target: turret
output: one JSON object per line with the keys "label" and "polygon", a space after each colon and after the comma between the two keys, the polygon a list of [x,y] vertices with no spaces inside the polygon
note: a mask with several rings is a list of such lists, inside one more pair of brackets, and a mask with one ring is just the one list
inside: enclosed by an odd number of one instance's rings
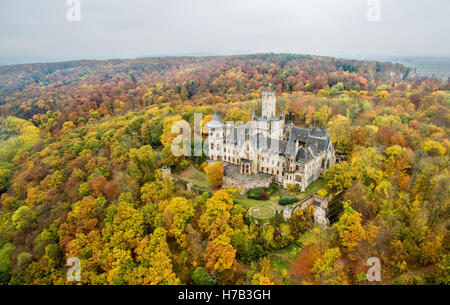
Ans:
{"label": "turret", "polygon": [[214,115],[210,122],[207,123],[206,126],[208,133],[208,157],[213,160],[221,160],[223,153],[223,146],[225,134],[225,126],[222,121],[219,114],[216,110]]}
{"label": "turret", "polygon": [[273,92],[263,92],[262,95],[262,118],[266,120],[268,120],[275,116],[276,98],[275,93]]}

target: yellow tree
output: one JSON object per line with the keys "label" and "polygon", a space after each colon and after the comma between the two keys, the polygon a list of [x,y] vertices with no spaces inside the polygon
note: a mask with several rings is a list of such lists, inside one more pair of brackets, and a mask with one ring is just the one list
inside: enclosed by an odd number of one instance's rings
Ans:
{"label": "yellow tree", "polygon": [[319,110],[314,113],[313,117],[315,121],[319,123],[319,126],[326,126],[327,124],[328,119],[331,114],[331,112],[330,108],[326,105],[323,105]]}
{"label": "yellow tree", "polygon": [[161,155],[163,164],[175,165],[181,161],[181,156],[177,157],[172,154],[172,150],[171,146],[174,139],[180,135],[172,132],[172,126],[177,122],[182,120],[181,116],[174,116],[166,117],[163,121],[163,132],[160,139],[164,147]]}
{"label": "yellow tree", "polygon": [[220,187],[222,185],[223,181],[224,166],[223,163],[219,162],[215,162],[214,164],[206,166],[205,168],[205,172],[211,185],[216,188]]}
{"label": "yellow tree", "polygon": [[142,186],[140,190],[141,194],[141,200],[143,204],[155,204],[160,201],[169,199],[173,196],[175,188],[173,181],[169,178],[165,179],[161,179],[161,171],[156,169],[155,177],[155,181],[147,183]]}
{"label": "yellow tree", "polygon": [[341,255],[339,248],[335,248],[327,249],[323,255],[316,259],[311,268],[311,272],[314,274],[315,280],[321,283],[326,284],[346,284],[345,275],[344,276],[343,266],[336,261]]}
{"label": "yellow tree", "polygon": [[328,170],[325,175],[328,182],[328,186],[339,191],[352,185],[353,180],[356,176],[356,174],[349,163],[343,160],[342,162],[332,165]]}
{"label": "yellow tree", "polygon": [[350,137],[350,132],[351,128],[350,124],[350,120],[344,116],[338,115],[332,119],[329,123],[331,140],[335,146],[336,151],[340,153],[347,153],[351,142]]}
{"label": "yellow tree", "polygon": [[194,207],[190,201],[182,197],[175,197],[166,204],[161,204],[163,218],[164,220],[165,226],[171,236],[175,237],[179,245],[184,248],[187,246],[187,240],[185,232],[185,228],[188,221],[190,217],[194,216]]}
{"label": "yellow tree", "polygon": [[383,154],[379,153],[377,149],[373,147],[363,149],[359,149],[353,153],[351,160],[351,167],[361,181],[372,188],[377,185],[382,181],[383,177],[383,171],[380,169],[384,160]]}
{"label": "yellow tree", "polygon": [[235,262],[235,257],[236,251],[231,244],[231,238],[226,234],[222,234],[209,243],[206,249],[205,253],[206,267],[215,271],[220,272],[231,269]]}
{"label": "yellow tree", "polygon": [[252,279],[252,283],[256,285],[274,285],[274,283],[271,279],[271,266],[270,259],[266,257],[260,259],[260,265],[261,271],[258,273],[254,274],[254,275]]}
{"label": "yellow tree", "polygon": [[226,189],[222,189],[214,193],[212,197],[207,200],[204,211],[200,217],[199,224],[200,230],[204,233],[209,235],[210,240],[214,239],[225,232],[230,228],[229,224],[230,216],[230,211],[233,206],[233,198],[237,190],[233,188],[228,188]]}
{"label": "yellow tree", "polygon": [[357,212],[350,206],[349,202],[344,202],[344,212],[337,223],[335,225],[338,231],[340,241],[344,249],[348,251],[352,251],[358,244],[361,240],[365,239],[365,232],[363,227],[361,223],[362,221],[361,214]]}
{"label": "yellow tree", "polygon": [[170,250],[166,238],[167,231],[163,228],[157,228],[151,235],[143,238],[140,242],[136,250],[137,255],[136,260],[141,265],[129,275],[129,278],[134,280],[138,284],[148,284],[152,285],[163,284],[179,284],[180,282],[173,270]]}

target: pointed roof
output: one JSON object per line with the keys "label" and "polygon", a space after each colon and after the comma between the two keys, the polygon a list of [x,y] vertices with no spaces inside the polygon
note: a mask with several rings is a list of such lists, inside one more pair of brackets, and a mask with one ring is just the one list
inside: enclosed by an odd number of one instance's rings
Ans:
{"label": "pointed roof", "polygon": [[216,110],[212,119],[206,125],[207,128],[220,128],[224,126],[224,125],[219,114],[217,110]]}

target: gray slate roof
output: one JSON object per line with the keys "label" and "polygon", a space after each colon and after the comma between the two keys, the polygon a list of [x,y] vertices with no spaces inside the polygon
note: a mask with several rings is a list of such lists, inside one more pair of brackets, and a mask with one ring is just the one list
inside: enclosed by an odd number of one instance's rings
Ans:
{"label": "gray slate roof", "polygon": [[219,114],[216,109],[213,117],[210,122],[209,122],[205,125],[209,128],[219,128],[224,127],[224,125]]}

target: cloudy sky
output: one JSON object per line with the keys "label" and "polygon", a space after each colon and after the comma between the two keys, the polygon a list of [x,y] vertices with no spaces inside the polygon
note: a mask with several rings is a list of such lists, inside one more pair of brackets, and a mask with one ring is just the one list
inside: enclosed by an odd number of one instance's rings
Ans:
{"label": "cloudy sky", "polygon": [[[363,58],[373,56],[450,56],[450,0],[235,0],[0,0],[0,59],[5,63],[60,60],[84,58],[128,58],[157,55],[185,55],[235,54],[261,52],[290,52]],[[80,1],[81,21],[68,22],[67,16],[70,1]],[[366,16],[376,11],[376,2],[380,3],[380,21],[372,21]]]}

